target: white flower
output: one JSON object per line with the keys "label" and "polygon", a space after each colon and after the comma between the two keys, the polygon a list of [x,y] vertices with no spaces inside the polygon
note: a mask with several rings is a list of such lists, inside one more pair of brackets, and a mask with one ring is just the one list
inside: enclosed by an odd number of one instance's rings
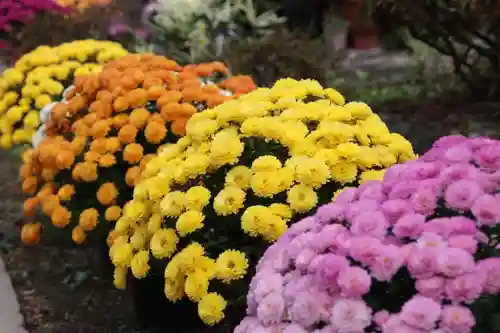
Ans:
{"label": "white flower", "polygon": [[41,142],[45,137],[45,135],[46,125],[44,124],[40,126],[33,136],[32,140],[32,144],[35,149]]}
{"label": "white flower", "polygon": [[[39,117],[41,125],[34,134],[32,138],[32,143],[33,147],[37,147],[44,138],[45,138],[46,124],[50,119],[51,112],[54,106],[60,102],[52,102],[41,109],[39,113]],[[63,96],[62,103],[67,103],[66,97],[71,88],[75,86],[70,86],[65,89],[62,95]]]}
{"label": "white flower", "polygon": [[39,118],[42,124],[46,124],[50,119],[50,114],[53,108],[57,103],[58,102],[52,102],[41,109],[39,114]]}
{"label": "white flower", "polygon": [[64,101],[68,100],[66,98],[66,97],[69,91],[73,88],[74,88],[74,85],[72,85],[70,86],[64,90],[62,94],[63,100]]}

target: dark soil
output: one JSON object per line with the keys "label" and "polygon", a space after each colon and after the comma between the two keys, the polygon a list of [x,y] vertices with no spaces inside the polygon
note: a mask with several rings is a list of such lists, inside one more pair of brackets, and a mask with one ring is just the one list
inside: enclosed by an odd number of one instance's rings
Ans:
{"label": "dark soil", "polygon": [[[52,240],[42,239],[41,244],[32,248],[20,245],[19,234],[22,215],[22,197],[18,180],[19,160],[9,153],[0,152],[0,248],[17,293],[27,330],[32,333],[91,333],[95,332],[126,333],[143,332],[136,327],[136,322],[129,293],[116,290],[112,285],[110,273],[103,264],[102,253],[96,247],[84,246],[79,248],[58,244]],[[456,133],[468,135],[487,135],[495,137],[500,136],[500,105],[465,101],[459,97],[446,100],[433,100],[411,105],[404,104],[374,107],[375,111],[387,122],[391,130],[402,134],[412,142],[417,152],[421,153],[430,147],[433,141],[440,136]]]}

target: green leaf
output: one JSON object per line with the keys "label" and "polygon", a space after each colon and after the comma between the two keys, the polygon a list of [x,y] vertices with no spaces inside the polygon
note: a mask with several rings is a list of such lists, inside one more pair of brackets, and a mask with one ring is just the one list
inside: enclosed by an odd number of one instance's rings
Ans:
{"label": "green leaf", "polygon": [[498,314],[492,314],[490,318],[490,327],[491,327],[493,332],[500,332],[500,314],[496,313]]}

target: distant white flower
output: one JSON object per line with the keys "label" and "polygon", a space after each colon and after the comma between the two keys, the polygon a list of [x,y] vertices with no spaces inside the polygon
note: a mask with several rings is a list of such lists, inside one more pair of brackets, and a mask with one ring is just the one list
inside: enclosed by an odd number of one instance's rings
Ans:
{"label": "distant white flower", "polygon": [[176,28],[180,25],[188,23],[196,16],[206,12],[213,4],[214,0],[158,0],[152,4],[151,7],[157,13],[155,19],[159,23],[166,28],[170,27],[172,28]]}

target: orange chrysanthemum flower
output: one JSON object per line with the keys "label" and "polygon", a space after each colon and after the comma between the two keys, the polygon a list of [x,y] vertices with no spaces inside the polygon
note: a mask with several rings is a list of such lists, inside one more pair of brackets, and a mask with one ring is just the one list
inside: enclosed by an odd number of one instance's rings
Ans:
{"label": "orange chrysanthemum flower", "polygon": [[41,223],[29,223],[24,225],[23,226],[21,232],[21,239],[24,245],[33,245],[38,244],[40,240],[40,236],[42,227]]}
{"label": "orange chrysanthemum flower", "polygon": [[139,129],[145,126],[146,123],[151,114],[150,113],[146,108],[138,108],[133,110],[130,114],[129,119],[129,123]]}
{"label": "orange chrysanthemum flower", "polygon": [[136,143],[132,143],[125,146],[123,153],[123,159],[130,164],[134,164],[140,162],[141,159],[143,155],[144,150],[142,146]]}
{"label": "orange chrysanthemum flower", "polygon": [[128,169],[125,175],[125,180],[127,185],[131,187],[135,186],[140,176],[141,171],[140,167],[136,166]]}
{"label": "orange chrysanthemum flower", "polygon": [[33,173],[33,166],[29,163],[21,166],[19,173],[20,178],[24,181],[27,178]]}
{"label": "orange chrysanthemum flower", "polygon": [[87,142],[87,140],[85,136],[77,136],[71,141],[71,145],[74,155],[78,155],[82,153],[83,149],[84,149]]}
{"label": "orange chrysanthemum flower", "polygon": [[31,217],[35,215],[35,212],[39,202],[39,199],[35,197],[34,197],[26,199],[23,206],[23,208],[24,216],[28,216]]}
{"label": "orange chrysanthemum flower", "polygon": [[106,151],[111,154],[113,154],[119,150],[121,146],[121,142],[120,141],[117,137],[113,137],[106,139]]}
{"label": "orange chrysanthemum flower", "polygon": [[115,205],[107,208],[105,212],[105,220],[108,221],[115,221],[119,219],[121,215],[122,210],[120,206]]}
{"label": "orange chrysanthemum flower", "polygon": [[71,199],[74,194],[75,190],[74,191],[74,186],[70,184],[64,184],[58,191],[58,195],[60,200],[63,201],[67,201],[71,200]]}
{"label": "orange chrysanthemum flower", "polygon": [[86,234],[84,229],[79,225],[78,225],[74,227],[72,231],[72,240],[77,244],[81,244],[85,241],[86,237]]}
{"label": "orange chrysanthemum flower", "polygon": [[103,205],[108,206],[115,202],[116,199],[118,195],[118,191],[114,183],[110,182],[107,182],[100,186],[99,190],[97,192],[97,198],[99,202]]}
{"label": "orange chrysanthemum flower", "polygon": [[93,137],[98,138],[104,137],[107,135],[111,128],[109,119],[105,119],[107,120],[99,120],[94,123],[91,128],[90,133]]}
{"label": "orange chrysanthemum flower", "polygon": [[103,168],[107,168],[111,167],[116,164],[116,157],[112,154],[109,153],[101,156],[100,155],[99,162],[99,166]]}
{"label": "orange chrysanthemum flower", "polygon": [[161,143],[164,138],[166,137],[167,131],[164,125],[158,122],[150,122],[147,126],[144,133],[145,137],[148,142],[149,143],[153,144],[157,144]]}
{"label": "orange chrysanthemum flower", "polygon": [[137,135],[138,131],[137,127],[131,124],[127,124],[122,127],[118,133],[118,137],[121,142],[125,144],[132,143],[135,139]]}
{"label": "orange chrysanthemum flower", "polygon": [[80,214],[79,221],[79,226],[85,231],[92,231],[96,227],[98,222],[99,212],[94,208],[90,208],[85,210]]}
{"label": "orange chrysanthemum flower", "polygon": [[47,215],[47,216],[51,216],[55,209],[55,208],[60,206],[60,201],[58,196],[56,195],[49,195],[42,200],[41,205],[43,213]]}
{"label": "orange chrysanthemum flower", "polygon": [[36,177],[28,177],[23,181],[22,186],[23,193],[24,193],[28,195],[32,195],[36,193],[38,183]]}
{"label": "orange chrysanthemum flower", "polygon": [[66,207],[60,206],[58,206],[54,208],[54,209],[51,216],[52,223],[55,227],[59,228],[63,228],[67,226],[70,222],[71,217],[71,213]]}

